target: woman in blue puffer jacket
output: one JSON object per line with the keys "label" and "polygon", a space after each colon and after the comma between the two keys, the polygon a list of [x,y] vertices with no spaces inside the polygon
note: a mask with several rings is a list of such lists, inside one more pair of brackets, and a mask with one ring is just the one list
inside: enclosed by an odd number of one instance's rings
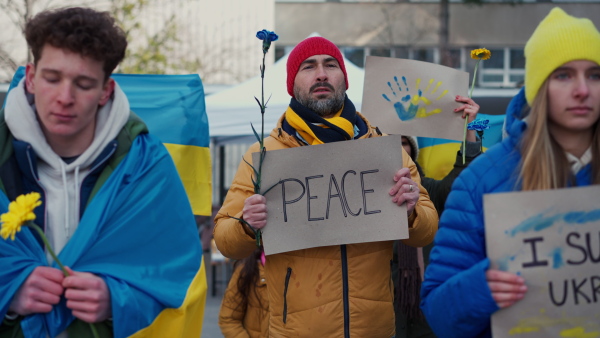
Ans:
{"label": "woman in blue puffer jacket", "polygon": [[511,273],[490,269],[485,247],[483,195],[489,193],[549,189],[600,184],[600,59],[600,33],[590,20],[572,17],[559,8],[554,8],[538,26],[525,46],[525,88],[511,102],[507,116],[512,118],[512,123],[507,127],[508,137],[502,143],[491,148],[472,163],[455,181],[442,216],[422,288],[421,307],[432,329],[439,337],[491,337],[490,316],[498,310],[510,306],[524,297],[527,290],[524,279]]}

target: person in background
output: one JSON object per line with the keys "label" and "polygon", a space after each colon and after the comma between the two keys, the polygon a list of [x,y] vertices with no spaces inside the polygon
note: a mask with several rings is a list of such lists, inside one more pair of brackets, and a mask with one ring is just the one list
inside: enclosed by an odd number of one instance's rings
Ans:
{"label": "person in background", "polygon": [[[525,46],[525,89],[511,104],[509,114],[516,117],[508,128],[508,137],[499,144],[491,148],[461,173],[457,179],[448,198],[422,288],[421,308],[435,333],[445,337],[491,337],[490,318],[499,309],[509,307],[524,298],[527,292],[527,287],[523,278],[515,274],[490,268],[490,262],[486,256],[484,226],[483,194],[517,191],[543,190],[600,184],[600,32],[589,19],[572,17],[556,6],[540,23]],[[530,108],[522,112],[524,104]]]}
{"label": "person in background", "polygon": [[225,338],[241,338],[245,337],[254,338],[268,337],[268,331],[269,307],[268,305],[266,279],[264,273],[264,267],[265,257],[261,249],[256,249],[253,254],[241,260],[236,261],[233,274],[230,280],[222,301],[219,314],[219,326]]}
{"label": "person in background", "polygon": [[[432,331],[419,308],[421,283],[425,269],[429,261],[429,254],[434,245],[430,244],[422,248],[415,248],[405,245],[400,241],[395,241],[392,268],[392,278],[394,282],[395,296],[396,338],[436,337]],[[402,136],[402,146],[415,163],[422,179],[422,184],[429,194],[438,214],[442,214],[447,197],[456,178],[474,159],[482,153],[482,143],[474,130],[467,130],[465,162],[463,164],[462,148],[458,151],[453,169],[441,180],[437,180],[425,176],[421,167],[417,161],[419,149],[417,139],[412,136]],[[463,118],[467,118],[469,123],[475,120],[480,107],[471,99],[467,97],[457,96],[457,101],[466,103],[463,107],[454,110],[461,113]]]}

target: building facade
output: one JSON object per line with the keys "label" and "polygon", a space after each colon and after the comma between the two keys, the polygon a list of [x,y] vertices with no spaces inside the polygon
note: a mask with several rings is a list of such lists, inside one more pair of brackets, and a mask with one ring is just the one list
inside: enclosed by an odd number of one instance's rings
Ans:
{"label": "building facade", "polygon": [[[341,48],[347,58],[362,68],[367,55],[404,58],[440,63],[439,41],[440,19],[440,0],[336,0],[276,0],[275,27],[281,38],[277,45],[278,55],[282,55],[303,39],[315,32],[331,40]],[[450,0],[448,7],[449,54],[452,67],[472,73],[475,63],[470,57],[470,50],[477,48],[488,48],[492,53],[492,58],[483,62],[478,69],[476,83],[477,87],[500,88],[513,88],[523,83],[525,63],[523,53],[524,45],[537,25],[553,7],[559,6],[572,16],[590,18],[596,25],[600,24],[600,0],[579,1],[575,0],[518,0],[514,1],[486,0],[480,5]]]}

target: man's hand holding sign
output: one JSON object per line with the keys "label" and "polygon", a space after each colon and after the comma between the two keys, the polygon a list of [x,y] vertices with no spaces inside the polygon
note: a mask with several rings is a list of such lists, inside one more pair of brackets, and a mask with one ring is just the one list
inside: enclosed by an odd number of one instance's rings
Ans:
{"label": "man's hand holding sign", "polygon": [[400,206],[406,202],[407,214],[409,217],[414,210],[416,204],[419,198],[420,188],[419,190],[419,185],[414,182],[411,178],[411,174],[409,168],[401,168],[394,176],[394,181],[396,182],[392,188],[388,193],[393,196],[392,202],[393,202]]}

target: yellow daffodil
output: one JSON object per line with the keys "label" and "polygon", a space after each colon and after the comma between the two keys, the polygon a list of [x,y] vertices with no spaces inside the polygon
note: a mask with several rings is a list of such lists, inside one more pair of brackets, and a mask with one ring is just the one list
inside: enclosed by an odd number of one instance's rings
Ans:
{"label": "yellow daffodil", "polygon": [[9,211],[0,216],[0,223],[2,223],[0,234],[3,239],[7,239],[10,236],[13,241],[16,234],[26,222],[35,220],[36,217],[33,211],[37,206],[41,205],[40,197],[39,193],[34,192],[24,195],[17,196],[17,199],[9,204]]}
{"label": "yellow daffodil", "polygon": [[[0,230],[0,236],[6,240],[9,236],[14,242],[16,233],[20,231],[22,226],[28,226],[37,232],[43,241],[46,248],[66,277],[70,275],[64,266],[60,261],[52,249],[43,231],[36,225],[32,222],[36,217],[33,211],[37,207],[43,203],[40,200],[41,196],[38,192],[33,192],[28,194],[18,196],[15,201],[14,201],[9,204],[8,211],[0,216],[1,229]],[[90,328],[94,337],[98,338],[99,336],[97,329],[93,323],[90,323]]]}
{"label": "yellow daffodil", "polygon": [[491,53],[488,49],[484,48],[479,48],[481,49],[475,49],[471,51],[471,58],[477,60],[487,60],[491,58]]}
{"label": "yellow daffodil", "polygon": [[[473,92],[477,71],[479,63],[483,60],[487,60],[491,58],[491,53],[488,49],[484,48],[478,48],[480,49],[475,49],[471,51],[471,58],[477,60],[476,64],[474,68],[474,72],[471,86],[469,94],[469,98],[471,98]],[[468,118],[465,118],[463,138],[463,164],[467,163],[466,162],[466,142],[467,132]]]}

